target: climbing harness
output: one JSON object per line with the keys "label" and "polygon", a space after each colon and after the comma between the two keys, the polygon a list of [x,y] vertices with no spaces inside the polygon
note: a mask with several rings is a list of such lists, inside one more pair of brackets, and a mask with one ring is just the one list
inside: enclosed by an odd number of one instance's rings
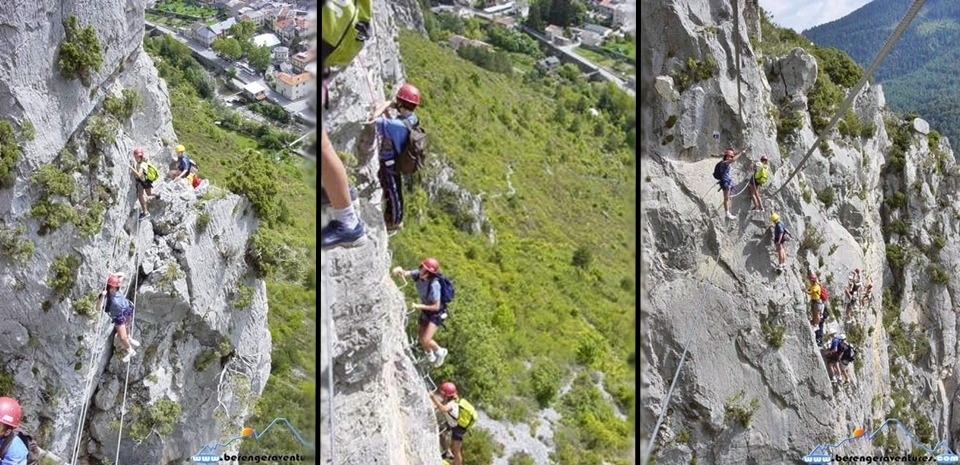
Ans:
{"label": "climbing harness", "polygon": [[925,2],[925,0],[914,0],[913,4],[892,34],[887,40],[883,47],[860,78],[854,87],[850,89],[846,98],[826,127],[820,134],[790,175],[773,194],[778,194],[793,178],[799,172],[803,166],[840,119],[851,106],[854,100],[859,94],[864,85],[893,47]]}

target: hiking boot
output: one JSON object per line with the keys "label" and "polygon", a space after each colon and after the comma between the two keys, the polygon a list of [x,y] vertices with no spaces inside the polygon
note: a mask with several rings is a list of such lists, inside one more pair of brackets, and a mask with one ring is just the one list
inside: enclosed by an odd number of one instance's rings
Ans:
{"label": "hiking boot", "polygon": [[395,223],[387,222],[386,225],[387,231],[395,231],[403,229],[404,225],[402,221],[399,223]]}
{"label": "hiking boot", "polygon": [[736,219],[736,216],[728,212],[726,214],[727,219]]}
{"label": "hiking boot", "polygon": [[141,212],[138,217],[138,220],[142,220],[150,216],[149,212]]}
{"label": "hiking boot", "polygon": [[141,343],[138,341],[132,338],[128,338],[128,341],[131,346],[132,347],[136,348],[141,346]]}
{"label": "hiking boot", "polygon": [[126,355],[120,360],[124,363],[125,363],[129,362],[130,358],[135,355],[136,355],[136,351],[132,348],[128,350]]}
{"label": "hiking boot", "polygon": [[426,355],[427,360],[432,364],[434,364],[436,361],[436,354],[433,352],[427,352]]}
{"label": "hiking boot", "polygon": [[447,356],[448,352],[448,350],[444,348],[440,348],[437,352],[438,354],[436,358],[436,362],[434,363],[434,367],[439,367],[443,365],[445,357]]}
{"label": "hiking boot", "polygon": [[363,238],[365,233],[364,225],[362,221],[358,221],[357,225],[352,229],[347,229],[344,223],[334,220],[321,230],[321,247],[325,248],[337,246],[353,246],[358,245],[359,240]]}
{"label": "hiking boot", "polygon": [[[330,201],[326,194],[325,190],[321,189],[321,195],[320,202],[321,206],[326,206],[330,205]],[[352,186],[349,186],[349,194],[351,202],[356,201],[358,195],[358,191]]]}

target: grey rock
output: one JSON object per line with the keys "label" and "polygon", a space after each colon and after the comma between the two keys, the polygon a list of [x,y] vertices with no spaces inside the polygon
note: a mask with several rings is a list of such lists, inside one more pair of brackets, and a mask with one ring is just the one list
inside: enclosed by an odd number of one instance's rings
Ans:
{"label": "grey rock", "polygon": [[661,97],[670,101],[675,101],[679,98],[679,94],[674,87],[673,79],[669,76],[657,76],[655,83],[655,88]]}
{"label": "grey rock", "polygon": [[912,122],[912,126],[913,130],[921,134],[925,135],[929,133],[930,127],[929,123],[924,120],[920,118],[914,118]]}

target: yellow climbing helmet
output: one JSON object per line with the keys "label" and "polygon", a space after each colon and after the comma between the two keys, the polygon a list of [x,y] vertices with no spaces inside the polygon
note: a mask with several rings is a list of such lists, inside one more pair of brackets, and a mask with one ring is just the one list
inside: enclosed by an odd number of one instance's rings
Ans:
{"label": "yellow climbing helmet", "polygon": [[778,214],[774,212],[774,213],[771,214],[770,218],[771,222],[777,222],[779,219],[780,218]]}
{"label": "yellow climbing helmet", "polygon": [[185,147],[182,145],[177,145],[175,148],[175,149],[177,153],[181,153],[185,152]]}

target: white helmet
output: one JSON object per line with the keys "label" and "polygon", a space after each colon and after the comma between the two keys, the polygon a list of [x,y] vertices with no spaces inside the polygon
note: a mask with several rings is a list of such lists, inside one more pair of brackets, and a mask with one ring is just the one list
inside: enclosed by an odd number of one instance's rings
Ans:
{"label": "white helmet", "polygon": [[839,336],[840,339],[842,340],[846,340],[847,338],[845,334],[846,333],[841,333]]}

